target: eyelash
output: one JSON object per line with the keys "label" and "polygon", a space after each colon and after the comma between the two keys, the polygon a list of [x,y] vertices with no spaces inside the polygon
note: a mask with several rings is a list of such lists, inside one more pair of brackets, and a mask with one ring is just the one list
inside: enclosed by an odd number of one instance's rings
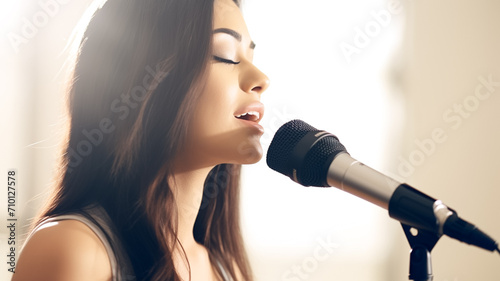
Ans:
{"label": "eyelash", "polygon": [[216,61],[229,64],[233,64],[236,65],[240,63],[241,62],[236,62],[231,60],[225,59],[217,56],[213,56],[213,59]]}

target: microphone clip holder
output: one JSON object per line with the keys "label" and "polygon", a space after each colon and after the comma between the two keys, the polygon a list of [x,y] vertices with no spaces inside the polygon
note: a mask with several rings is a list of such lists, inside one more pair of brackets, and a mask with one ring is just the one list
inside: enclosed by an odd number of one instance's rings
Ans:
{"label": "microphone clip holder", "polygon": [[433,232],[417,229],[405,224],[401,223],[405,234],[412,249],[410,252],[410,257],[409,280],[420,281],[432,281],[433,279],[431,257],[430,253],[440,238],[442,236]]}

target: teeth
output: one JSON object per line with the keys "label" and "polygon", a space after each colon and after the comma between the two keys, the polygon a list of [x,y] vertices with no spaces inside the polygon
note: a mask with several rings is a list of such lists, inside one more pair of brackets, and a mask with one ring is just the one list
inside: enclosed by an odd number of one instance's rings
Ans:
{"label": "teeth", "polygon": [[255,111],[251,111],[240,115],[238,115],[235,117],[240,118],[247,115],[251,115],[256,116],[256,119],[259,119],[260,117],[260,113]]}

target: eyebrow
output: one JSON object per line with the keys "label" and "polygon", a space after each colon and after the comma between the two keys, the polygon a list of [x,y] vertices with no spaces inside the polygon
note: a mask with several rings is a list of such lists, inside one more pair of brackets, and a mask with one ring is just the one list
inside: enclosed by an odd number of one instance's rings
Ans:
{"label": "eyebrow", "polygon": [[[217,28],[219,29],[215,29],[213,33],[215,34],[218,33],[225,33],[232,36],[233,37],[238,41],[241,42],[242,40],[242,35],[236,31],[231,29],[225,28]],[[256,45],[252,40],[249,47],[251,49],[255,49]]]}

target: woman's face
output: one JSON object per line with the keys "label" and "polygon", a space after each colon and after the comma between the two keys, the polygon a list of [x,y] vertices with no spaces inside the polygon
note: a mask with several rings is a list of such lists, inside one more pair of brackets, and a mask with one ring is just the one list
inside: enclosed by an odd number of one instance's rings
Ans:
{"label": "woman's face", "polygon": [[207,83],[196,107],[188,136],[188,140],[182,157],[186,160],[191,159],[199,165],[215,165],[223,163],[246,164],[254,163],[260,160],[263,154],[260,139],[263,134],[263,128],[259,123],[264,113],[264,107],[260,101],[261,95],[269,85],[269,78],[253,65],[253,54],[255,45],[251,39],[240,10],[232,0],[215,0],[214,9],[213,52],[209,62]]}

